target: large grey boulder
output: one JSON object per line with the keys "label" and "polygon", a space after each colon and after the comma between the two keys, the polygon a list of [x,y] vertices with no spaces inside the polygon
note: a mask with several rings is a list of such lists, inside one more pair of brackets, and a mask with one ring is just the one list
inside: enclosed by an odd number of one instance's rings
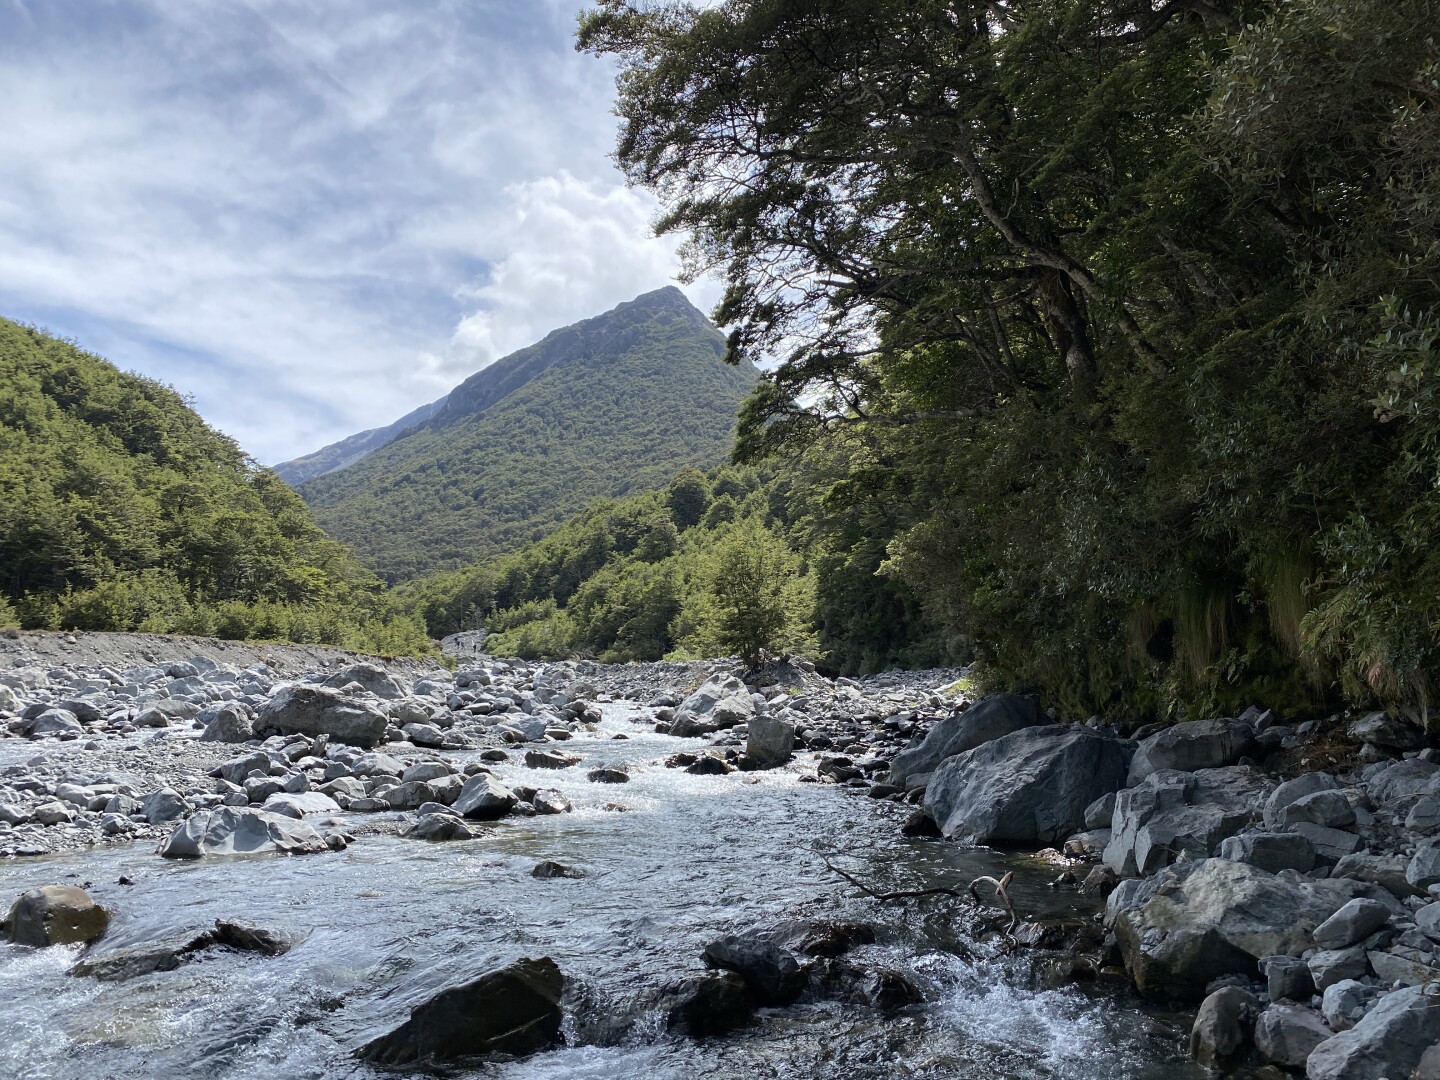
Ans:
{"label": "large grey boulder", "polygon": [[160,844],[158,854],[173,858],[190,858],[268,853],[295,854],[313,853],[328,850],[324,838],[310,825],[283,815],[262,810],[227,806],[194,815],[173,831]]}
{"label": "large grey boulder", "polygon": [[1435,794],[1436,775],[1440,775],[1440,765],[1418,757],[1391,763],[1368,777],[1366,787],[1374,804],[1385,805],[1427,794]]}
{"label": "large grey boulder", "polygon": [[1306,1064],[1307,1080],[1381,1080],[1410,1077],[1427,1048],[1440,1041],[1440,985],[1408,987],[1384,996],[1352,1029],[1333,1036],[1316,1046]]}
{"label": "large grey boulder", "polygon": [[1406,866],[1405,875],[1406,881],[1417,890],[1424,890],[1435,884],[1440,884],[1440,842],[1430,840],[1420,845]]}
{"label": "large grey boulder", "polygon": [[353,684],[358,684],[367,692],[384,699],[393,700],[406,696],[406,690],[399,680],[377,665],[366,663],[360,663],[348,667],[336,673],[326,680],[324,685],[336,689]]}
{"label": "large grey boulder", "polygon": [[1234,764],[1255,750],[1254,734],[1250,725],[1242,721],[1228,718],[1216,718],[1177,724],[1158,732],[1141,742],[1131,761],[1127,786],[1134,786],[1151,774],[1162,769],[1192,771]]}
{"label": "large grey boulder", "polygon": [[1270,833],[1246,830],[1223,840],[1219,847],[1219,857],[1250,864],[1272,873],[1287,869],[1307,874],[1316,864],[1316,852],[1309,840],[1298,833]]}
{"label": "large grey boulder", "polygon": [[1314,1048],[1333,1034],[1320,1017],[1311,1010],[1293,1005],[1275,1004],[1266,1009],[1256,1021],[1254,1039],[1257,1050],[1267,1062],[1291,1069],[1302,1069]]}
{"label": "large grey boulder", "polygon": [[514,1059],[556,1046],[561,1042],[563,975],[550,958],[523,959],[485,974],[468,983],[444,990],[412,1009],[409,1019],[395,1030],[361,1047],[356,1053],[363,1060],[382,1066],[401,1067],[421,1062],[441,1062],[459,1059]]}
{"label": "large grey boulder", "polygon": [[1034,697],[1012,694],[996,694],[982,699],[963,712],[948,716],[930,728],[922,742],[897,754],[891,764],[891,784],[904,787],[909,776],[933,772],[944,760],[1019,730],[1050,723],[1040,711]]}
{"label": "large grey boulder", "polygon": [[741,976],[758,1003],[767,1006],[786,1006],[797,1000],[805,987],[806,977],[794,955],[765,937],[755,936],[728,936],[709,943],[702,952],[702,960],[709,967],[733,972]]}
{"label": "large grey boulder", "polygon": [[103,935],[110,924],[111,914],[96,902],[83,890],[74,886],[52,885],[23,892],[11,908],[4,924],[9,940],[18,945],[40,947],[53,945],[89,943]]}
{"label": "large grey boulder", "polygon": [[308,814],[327,813],[337,813],[342,808],[331,798],[318,790],[299,793],[276,793],[267,798],[262,807],[263,811],[280,814],[297,820]]}
{"label": "large grey boulder", "polygon": [[1104,862],[1122,876],[1147,876],[1182,858],[1203,859],[1212,855],[1221,841],[1254,822],[1259,804],[1269,791],[1269,781],[1259,772],[1243,765],[1190,772],[1163,770],[1151,774],[1137,786],[1118,792],[1111,824],[1112,834],[1104,853]]}
{"label": "large grey boulder", "polygon": [[1114,893],[1108,909],[1124,962],[1142,994],[1154,1000],[1201,1000],[1210,981],[1231,974],[1254,975],[1260,958],[1281,955],[1296,956],[1313,946],[1313,931],[1349,898],[1334,882],[1295,883],[1246,864],[1220,858],[1170,865],[1149,881],[1137,882],[1131,889]]}
{"label": "large grey boulder", "polygon": [[1313,939],[1318,948],[1328,950],[1343,949],[1362,941],[1387,923],[1391,915],[1390,909],[1377,901],[1366,898],[1356,898],[1346,903],[1315,930]]}
{"label": "large grey boulder", "polygon": [[1124,744],[1082,728],[1057,726],[1024,728],[946,760],[931,776],[923,804],[945,837],[980,843],[1057,844],[1083,827],[1085,809],[1101,795],[1117,789],[1122,784],[1130,753]]}
{"label": "large grey boulder", "polygon": [[465,783],[453,805],[454,810],[464,817],[474,820],[496,820],[508,814],[518,802],[516,795],[488,773],[478,773]]}
{"label": "large grey boulder", "polygon": [[770,768],[784,764],[792,757],[795,741],[795,729],[793,723],[773,716],[756,716],[749,721],[746,748],[746,754],[751,766],[759,768]]}
{"label": "large grey boulder", "polygon": [[153,826],[169,823],[185,816],[191,809],[191,804],[172,788],[163,788],[145,797],[142,801],[142,811],[148,823]]}
{"label": "large grey boulder", "polygon": [[[201,741],[236,743],[249,741],[255,737],[251,712],[243,705],[231,702],[216,707],[207,720],[205,729],[200,737]],[[206,710],[200,714],[200,719],[207,719]]]}
{"label": "large grey boulder", "polygon": [[1264,822],[1273,828],[1279,828],[1284,822],[1284,812],[1293,802],[1322,791],[1340,791],[1340,785],[1334,777],[1324,771],[1304,774],[1277,786],[1267,799],[1264,808]]}
{"label": "large grey boulder", "polygon": [[1323,991],[1321,1011],[1328,1026],[1335,1032],[1350,1030],[1373,1006],[1381,992],[1378,987],[1370,986],[1353,979],[1347,979],[1332,984]]}
{"label": "large grey boulder", "polygon": [[29,733],[35,737],[73,738],[84,734],[84,729],[75,714],[68,710],[57,708],[51,708],[38,713],[29,726]]}
{"label": "large grey boulder", "polygon": [[721,673],[710,677],[695,691],[682,701],[671,724],[670,734],[682,737],[692,737],[731,727],[751,719],[755,714],[755,706],[749,690],[742,680],[733,675]]}
{"label": "large grey boulder", "polygon": [[1189,1044],[1191,1056],[1201,1064],[1218,1067],[1228,1064],[1249,1045],[1259,1007],[1258,999],[1252,994],[1233,985],[1219,989],[1207,996],[1201,1004],[1192,1027]]}
{"label": "large grey boulder", "polygon": [[328,735],[338,741],[365,747],[373,745],[384,738],[388,720],[384,712],[369,703],[352,700],[334,689],[302,685],[293,685],[281,689],[258,708],[255,724],[256,731],[277,731],[284,734]]}

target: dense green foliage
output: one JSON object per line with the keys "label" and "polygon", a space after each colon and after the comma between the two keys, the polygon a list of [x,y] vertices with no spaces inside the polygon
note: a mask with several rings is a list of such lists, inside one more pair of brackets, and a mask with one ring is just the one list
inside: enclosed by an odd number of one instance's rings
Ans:
{"label": "dense green foliage", "polygon": [[[621,166],[665,201],[662,229],[688,235],[690,266],[723,274],[731,359],[780,356],[741,416],[742,457],[809,450],[855,463],[826,500],[887,522],[847,552],[874,544],[942,626],[972,636],[993,682],[1034,685],[1073,709],[1217,707],[1256,697],[1284,707],[1429,697],[1440,655],[1440,103],[1436,0],[732,0],[713,5],[605,0],[582,18],[580,46],[620,60]],[[811,566],[823,596],[828,567]]]}
{"label": "dense green foliage", "polygon": [[828,666],[853,672],[950,662],[960,657],[964,642],[940,635],[900,580],[877,575],[885,545],[856,541],[866,526],[849,511],[828,509],[823,495],[836,483],[821,461],[808,459],[781,470],[725,467],[707,475],[684,469],[666,489],[595,505],[539,542],[460,571],[438,575],[400,587],[397,600],[422,614],[436,636],[483,624],[491,630],[486,650],[540,659],[585,655],[615,662],[737,654],[753,660],[763,651],[816,651]]}
{"label": "dense green foliage", "polygon": [[669,288],[645,295],[606,314],[549,334],[543,341],[489,366],[450,394],[443,408],[427,422],[350,466],[306,482],[298,488],[327,532],[352,545],[368,564],[392,581],[439,568],[452,568],[536,540],[599,497],[614,497],[663,485],[680,465],[712,467],[724,460],[732,444],[737,406],[757,378],[749,364],[736,369],[722,364],[723,339],[677,289]]}
{"label": "dense green foliage", "polygon": [[274,473],[249,461],[232,441],[209,428],[175,392],[30,327],[0,319],[0,624],[10,616],[27,627],[172,632],[341,644],[383,652],[424,651],[430,645],[416,619],[391,614],[379,581],[317,527],[299,498]]}

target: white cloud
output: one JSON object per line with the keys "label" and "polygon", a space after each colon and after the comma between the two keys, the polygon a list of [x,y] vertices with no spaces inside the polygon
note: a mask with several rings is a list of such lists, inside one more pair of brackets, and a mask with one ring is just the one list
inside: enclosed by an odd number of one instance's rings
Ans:
{"label": "white cloud", "polygon": [[[670,281],[677,267],[672,244],[648,235],[650,196],[626,189],[607,157],[614,140],[610,68],[571,47],[574,7],[558,0],[366,0],[323,6],[300,0],[222,0],[200,5],[147,0],[33,0],[0,6],[0,134],[0,313],[41,323],[194,395],[201,413],[265,461],[286,459],[363,428],[386,424],[484,364],[550,331]],[[713,286],[688,289],[702,307],[716,299]]]}

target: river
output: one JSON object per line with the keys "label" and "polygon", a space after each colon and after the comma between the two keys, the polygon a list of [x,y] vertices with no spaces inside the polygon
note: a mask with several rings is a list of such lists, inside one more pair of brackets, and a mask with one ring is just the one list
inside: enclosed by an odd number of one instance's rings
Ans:
{"label": "river", "polygon": [[[600,730],[564,745],[587,760],[564,771],[531,771],[512,761],[497,770],[508,782],[560,788],[575,804],[574,814],[502,821],[476,841],[430,844],[388,835],[363,835],[343,853],[165,862],[145,843],[0,863],[0,899],[48,883],[82,884],[117,915],[102,949],[198,931],[220,917],[245,919],[298,937],[297,947],[277,958],[212,950],[180,969],[113,984],[67,975],[75,949],[0,947],[0,1077],[30,1080],[219,1080],[325,1080],[386,1076],[352,1059],[353,1048],[403,1022],[409,1009],[439,989],[521,956],[550,956],[568,977],[569,1046],[524,1060],[448,1072],[449,1076],[578,1080],[618,1078],[1002,1077],[1089,1080],[1190,1080],[1204,1075],[1183,1054],[1184,1021],[1074,987],[1038,990],[1022,959],[968,939],[973,907],[944,897],[878,904],[826,870],[822,854],[883,890],[954,884],[1006,869],[997,856],[944,843],[902,840],[890,809],[833,786],[799,782],[800,768],[705,778],[662,766],[663,756],[707,744],[652,734],[624,704],[606,706]],[[713,938],[799,917],[851,918],[874,923],[880,939],[856,955],[906,973],[925,991],[926,1004],[891,1013],[823,1000],[765,1012],[748,1029],[720,1039],[694,1041],[664,1034],[657,1019],[641,1017],[614,1046],[593,1041],[637,992],[699,969],[698,953]],[[1023,913],[1061,914],[1079,898],[1045,888],[1043,868],[1020,864],[1012,891]],[[624,786],[588,783],[586,770],[612,760],[631,763],[633,780]],[[536,880],[529,871],[543,858],[585,869],[584,879]]]}

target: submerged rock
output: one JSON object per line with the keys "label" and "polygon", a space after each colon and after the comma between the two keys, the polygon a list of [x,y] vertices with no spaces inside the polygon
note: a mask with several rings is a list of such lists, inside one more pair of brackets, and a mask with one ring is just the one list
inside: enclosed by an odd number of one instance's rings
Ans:
{"label": "submerged rock", "polygon": [[557,965],[549,958],[523,959],[485,974],[468,983],[444,990],[412,1010],[409,1019],[393,1032],[376,1039],[355,1051],[358,1058],[382,1066],[409,1066],[421,1061],[441,1062],[467,1058],[486,1059],[523,1057],[559,1045],[562,1014],[560,1003],[565,980]]}

